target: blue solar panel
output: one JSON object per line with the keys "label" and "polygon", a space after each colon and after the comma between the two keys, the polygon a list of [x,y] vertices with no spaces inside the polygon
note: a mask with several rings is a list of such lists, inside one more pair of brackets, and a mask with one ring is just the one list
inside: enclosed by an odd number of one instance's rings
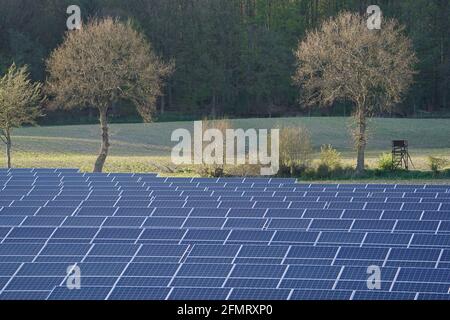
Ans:
{"label": "blue solar panel", "polygon": [[108,298],[111,300],[165,300],[171,289],[167,288],[162,288],[156,287],[158,288],[146,287],[139,288],[129,287],[116,287],[111,293]]}
{"label": "blue solar panel", "polygon": [[4,289],[10,291],[33,291],[40,290],[45,291],[45,290],[49,291],[52,290],[61,283],[64,279],[64,277],[35,277],[37,276],[19,277],[17,276],[12,279]]}
{"label": "blue solar panel", "polygon": [[103,224],[104,227],[122,227],[120,226],[127,227],[139,227],[143,224],[146,219],[145,217],[107,217]]}
{"label": "blue solar panel", "polygon": [[226,220],[227,219],[219,218],[187,218],[189,219],[185,220],[183,224],[182,224],[184,228],[218,228],[220,229],[224,224]]}
{"label": "blue solar panel", "polygon": [[185,278],[181,277],[177,277],[171,282],[171,286],[176,287],[194,287],[215,288],[221,288],[225,280],[225,278],[202,278],[204,277],[198,278],[193,277]]}
{"label": "blue solar panel", "polygon": [[39,226],[56,227],[61,225],[64,221],[64,217],[46,217],[36,216],[32,216],[30,217],[26,217],[26,219],[22,222],[22,226]]}
{"label": "blue solar panel", "polygon": [[369,233],[364,240],[364,244],[367,245],[393,246],[407,246],[410,242],[413,234],[403,233]]}
{"label": "blue solar panel", "polygon": [[277,244],[290,244],[307,243],[311,244],[315,243],[320,233],[316,232],[291,231],[278,231],[275,235],[272,240],[272,243]]}
{"label": "blue solar panel", "polygon": [[75,214],[78,216],[111,216],[115,213],[117,209],[116,208],[104,207],[83,207],[79,209],[79,211]]}
{"label": "blue solar panel", "polygon": [[[404,210],[400,211],[392,211],[388,210],[383,212],[382,217],[383,220],[420,220],[422,216],[423,212],[421,211],[408,211]],[[427,220],[429,219],[425,219],[423,220]]]}
{"label": "blue solar panel", "polygon": [[323,202],[305,201],[292,201],[290,207],[288,208],[299,209],[322,209],[326,207],[327,202]]}
{"label": "blue solar panel", "polygon": [[39,208],[37,207],[3,207],[0,213],[1,216],[8,215],[9,215],[30,216],[35,214]]}
{"label": "blue solar panel", "polygon": [[190,229],[192,230],[188,230],[188,231],[184,237],[184,240],[199,240],[214,241],[212,240],[225,241],[228,237],[230,231],[226,230],[209,229],[207,230],[196,230]]}
{"label": "blue solar panel", "polygon": [[53,234],[51,238],[54,239],[91,239],[95,237],[99,230],[98,228],[94,228],[74,227],[61,227],[63,228],[58,228]]}
{"label": "blue solar panel", "polygon": [[48,296],[50,293],[50,291],[3,291],[0,295],[0,300],[46,300]]}
{"label": "blue solar panel", "polygon": [[148,228],[180,228],[184,225],[186,220],[185,218],[171,217],[150,217],[145,220],[143,227]]}
{"label": "blue solar panel", "polygon": [[92,245],[88,244],[72,244],[48,244],[43,247],[42,251],[39,252],[39,255],[46,256],[83,256],[91,249]]}
{"label": "blue solar panel", "polygon": [[438,210],[441,205],[440,203],[405,203],[402,209],[405,210]]}
{"label": "blue solar panel", "polygon": [[437,231],[439,225],[439,221],[407,221],[403,220],[398,222],[394,230],[398,230],[400,232],[406,231],[421,232],[431,232],[433,233]]}
{"label": "blue solar panel", "polygon": [[190,214],[189,212],[188,214],[192,217],[225,217],[229,211],[229,209],[222,209],[224,208],[216,209],[196,208],[192,209],[194,210],[189,209]]}
{"label": "blue solar panel", "polygon": [[411,243],[412,246],[429,247],[433,247],[446,248],[450,247],[450,237],[447,235],[436,235],[418,234],[414,234],[414,236]]}
{"label": "blue solar panel", "polygon": [[318,243],[329,244],[361,244],[363,240],[364,240],[366,235],[364,233],[360,233],[354,232],[355,233],[341,232],[323,232],[322,234],[321,232],[319,239],[318,238]]}
{"label": "blue solar panel", "polygon": [[348,230],[352,227],[353,221],[354,220],[349,220],[329,219],[314,219],[309,227],[310,230]]}
{"label": "blue solar panel", "polygon": [[389,231],[393,230],[393,229],[396,224],[396,222],[392,220],[357,220],[353,223],[352,227],[352,231]]}
{"label": "blue solar panel", "polygon": [[240,250],[241,246],[237,245],[195,245],[189,253],[189,257],[235,257]]}
{"label": "blue solar panel", "polygon": [[272,231],[264,231],[244,230],[233,230],[228,238],[227,242],[243,242],[241,241],[250,242],[269,242],[272,238],[274,236],[274,232]]}
{"label": "blue solar panel", "polygon": [[328,290],[295,290],[289,299],[294,300],[350,300],[352,296],[352,291],[332,290],[334,291]]}
{"label": "blue solar panel", "polygon": [[367,219],[378,220],[382,216],[383,212],[382,210],[345,210],[342,216],[343,219]]}
{"label": "blue solar panel", "polygon": [[288,229],[301,230],[306,230],[312,221],[308,219],[271,219],[267,227],[268,230],[273,230],[271,229],[280,230]]}
{"label": "blue solar panel", "polygon": [[289,249],[289,247],[285,246],[244,246],[240,251],[238,256],[241,257],[260,257],[279,258],[283,258],[286,254]]}
{"label": "blue solar panel", "polygon": [[79,290],[70,290],[66,287],[56,287],[51,293],[48,298],[48,300],[81,300],[79,299],[86,300],[104,300],[108,295],[111,289],[107,287],[86,287]]}
{"label": "blue solar panel", "polygon": [[56,229],[55,228],[45,227],[15,227],[17,228],[13,228],[11,232],[9,233],[7,238],[13,239],[14,238],[37,238],[48,239],[53,233]]}
{"label": "blue solar panel", "polygon": [[75,212],[76,208],[68,207],[41,207],[37,213],[35,214],[38,216],[68,216],[72,215]]}
{"label": "blue solar panel", "polygon": [[270,218],[301,218],[303,215],[305,211],[304,209],[269,209],[265,215],[265,217]]}
{"label": "blue solar panel", "polygon": [[142,232],[142,230],[137,228],[102,228],[98,233],[96,236],[96,239],[127,239],[136,240]]}
{"label": "blue solar panel", "polygon": [[[213,179],[160,178],[155,175],[129,174],[85,174],[68,170],[24,170],[0,171],[6,186],[0,193],[0,280],[0,299],[251,299],[354,299],[442,299],[446,296],[450,280],[450,209],[447,205],[450,195],[448,186],[357,185],[320,185],[298,184],[292,179],[261,179],[245,178]],[[64,286],[67,266],[75,264],[81,268],[83,289],[72,291]],[[379,265],[382,269],[382,290],[377,292],[367,290],[368,265]]]}
{"label": "blue solar panel", "polygon": [[183,237],[186,232],[184,230],[170,229],[165,230],[163,229],[147,229],[141,234],[140,239],[143,240],[175,240],[179,241]]}
{"label": "blue solar panel", "polygon": [[289,251],[288,258],[294,258],[298,259],[303,258],[313,258],[322,259],[329,258],[331,259],[336,256],[336,254],[338,251],[338,247],[311,247],[293,246]]}
{"label": "blue solar panel", "polygon": [[195,300],[223,300],[227,299],[228,295],[229,295],[230,289],[220,288],[175,288],[173,290],[168,298],[170,300],[178,300],[182,299]]}
{"label": "blue solar panel", "polygon": [[69,217],[65,218],[63,223],[62,226],[68,226],[93,227],[97,226],[99,227],[102,225],[106,218],[104,217],[100,217],[80,216],[76,216],[72,217]]}
{"label": "blue solar panel", "polygon": [[290,294],[290,290],[278,289],[279,290],[263,289],[236,289],[232,291],[230,296],[230,300],[287,300]]}

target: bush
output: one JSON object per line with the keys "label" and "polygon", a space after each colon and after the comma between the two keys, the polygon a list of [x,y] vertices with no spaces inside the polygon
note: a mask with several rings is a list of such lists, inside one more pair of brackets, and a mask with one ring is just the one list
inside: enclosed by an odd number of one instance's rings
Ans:
{"label": "bush", "polygon": [[384,153],[380,155],[378,159],[378,169],[386,171],[391,170],[393,170],[393,167],[392,154],[388,153]]}
{"label": "bush", "polygon": [[330,145],[323,145],[321,148],[320,160],[320,164],[321,166],[325,166],[332,170],[338,167],[342,167],[342,158],[340,153]]}
{"label": "bush", "polygon": [[[214,165],[207,164],[197,165],[197,172],[200,176],[207,177],[221,177],[226,175],[225,170],[225,160],[226,155],[225,151],[226,149],[226,145],[224,145],[223,156],[223,164],[212,164]],[[203,122],[203,133],[209,129],[216,129],[221,131],[224,137],[226,136],[226,130],[232,128],[231,122],[227,119],[215,120],[214,121],[205,119]],[[203,148],[208,144],[205,141]]]}
{"label": "bush", "polygon": [[295,176],[301,174],[311,165],[313,148],[312,148],[310,134],[308,130],[302,127],[285,127],[280,130],[280,173],[286,175]]}
{"label": "bush", "polygon": [[447,159],[430,156],[428,158],[428,163],[430,168],[434,173],[438,173],[444,169],[449,163],[449,162]]}
{"label": "bush", "polygon": [[444,178],[450,178],[450,168],[446,169],[445,169],[443,173]]}
{"label": "bush", "polygon": [[227,166],[225,168],[226,175],[232,176],[247,177],[253,177],[260,176],[261,170],[261,166],[259,165],[243,164],[245,165]]}
{"label": "bush", "polygon": [[321,179],[328,178],[329,178],[330,174],[330,167],[324,164],[320,164],[317,169],[317,178]]}

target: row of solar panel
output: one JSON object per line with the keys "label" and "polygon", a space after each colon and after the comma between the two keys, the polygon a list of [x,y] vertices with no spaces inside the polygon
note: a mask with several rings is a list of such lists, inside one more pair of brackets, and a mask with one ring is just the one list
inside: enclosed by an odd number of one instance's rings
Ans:
{"label": "row of solar panel", "polygon": [[266,183],[253,183],[233,182],[219,183],[199,182],[197,183],[164,181],[157,178],[135,181],[127,179],[115,179],[109,180],[89,178],[85,179],[72,178],[56,179],[23,178],[3,179],[0,178],[0,185],[8,187],[23,186],[51,186],[55,187],[66,186],[86,186],[109,187],[122,186],[149,187],[184,188],[188,187],[193,189],[198,188],[218,189],[219,188],[232,189],[236,188],[241,189],[245,188],[266,189],[292,191],[339,192],[376,192],[381,193],[385,192],[396,193],[411,192],[409,193],[424,193],[436,192],[449,193],[450,186],[430,186],[427,188],[379,188],[372,185],[353,187],[338,186],[340,187],[307,185],[294,183],[280,183],[276,182]]}
{"label": "row of solar panel", "polygon": [[[207,207],[212,209],[221,208],[223,202],[228,205],[231,202],[237,202],[241,205],[241,209],[250,209],[254,206],[258,208],[256,203],[265,202],[269,202],[278,209],[287,209],[291,203],[291,209],[311,209],[315,208],[325,210],[390,210],[413,211],[437,211],[440,207],[441,211],[447,211],[450,204],[450,199],[441,200],[441,202],[431,201],[415,202],[417,201],[404,201],[408,199],[388,199],[389,201],[382,202],[376,201],[366,201],[359,199],[353,202],[344,199],[332,200],[328,198],[316,199],[309,198],[305,199],[297,198],[287,199],[286,204],[281,205],[277,198],[268,198],[252,197],[248,199],[244,197],[220,196],[216,199],[203,196],[187,196],[183,197],[163,196],[146,197],[138,196],[134,196],[112,197],[100,195],[83,196],[69,195],[52,196],[8,196],[0,197],[0,207],[78,207],[82,206],[89,207],[139,207],[143,208],[152,207],[154,203],[167,203],[167,201],[174,201],[178,206],[172,206],[173,208],[194,207],[203,208]],[[242,203],[251,203],[246,205],[242,208]]]}
{"label": "row of solar panel", "polygon": [[[47,175],[48,177],[61,176],[71,176],[69,175],[85,177],[105,177],[103,178],[114,177],[131,178],[136,177],[140,178],[145,177],[156,177],[156,174],[138,174],[116,173],[112,174],[94,173],[82,173],[78,172],[78,169],[5,169],[0,169],[0,177],[3,175],[17,176],[36,175]],[[168,178],[170,180],[175,181],[187,181],[191,182],[202,181],[214,182],[225,181],[254,181],[258,182],[269,181],[280,181],[292,183],[296,179],[274,179],[270,178],[266,179],[262,178],[219,178],[215,179],[207,178]],[[388,184],[372,184],[371,187],[386,188],[395,188],[400,186]],[[401,188],[426,188],[429,186],[419,185],[402,185]],[[352,187],[358,187],[361,185],[351,184],[346,184],[342,185],[334,184],[325,186],[341,186],[349,188]],[[167,178],[158,178],[164,180]],[[316,185],[320,187],[324,185]]]}
{"label": "row of solar panel", "polygon": [[127,228],[65,227],[27,227],[0,227],[0,238],[3,243],[13,243],[17,242],[40,243],[46,242],[65,243],[75,242],[86,243],[152,243],[221,244],[267,244],[294,245],[299,244],[322,245],[339,244],[343,245],[409,247],[430,247],[446,248],[450,247],[450,238],[448,234],[443,234],[370,232],[316,231],[242,230],[198,229]]}
{"label": "row of solar panel", "polygon": [[450,198],[441,198],[437,199],[423,198],[374,198],[344,197],[340,198],[332,197],[303,197],[281,196],[269,197],[253,195],[238,196],[231,194],[220,195],[220,194],[210,196],[205,193],[198,193],[188,192],[184,195],[172,195],[166,192],[156,192],[143,194],[130,191],[125,192],[121,195],[109,195],[103,192],[66,192],[56,193],[41,191],[23,195],[17,194],[19,192],[9,192],[6,194],[0,194],[0,201],[5,203],[10,202],[26,204],[39,201],[44,204],[48,201],[50,203],[61,204],[65,201],[79,202],[84,201],[96,202],[109,201],[108,206],[120,201],[126,201],[139,203],[147,201],[147,206],[150,201],[166,201],[191,202],[196,201],[200,207],[205,204],[209,204],[213,208],[218,206],[219,202],[230,201],[238,201],[241,203],[269,202],[275,205],[285,203],[283,206],[289,205],[289,203],[315,203],[318,205],[334,208],[341,205],[354,207],[346,209],[404,209],[401,204],[406,203],[410,206],[428,206],[425,210],[439,209],[440,204],[448,205],[450,202]]}
{"label": "row of solar panel", "polygon": [[117,227],[176,228],[261,229],[289,229],[312,230],[316,229],[325,230],[373,231],[432,233],[449,232],[450,212],[410,212],[388,211],[383,212],[371,211],[346,211],[342,215],[341,211],[332,211],[328,213],[317,210],[308,210],[304,213],[298,211],[298,216],[281,210],[270,210],[266,213],[256,210],[252,210],[241,216],[238,210],[222,211],[220,216],[212,217],[206,210],[194,209],[188,217],[190,210],[178,213],[156,209],[151,216],[145,216],[146,211],[129,211],[124,208],[117,209],[105,208],[82,208],[78,211],[70,208],[66,211],[55,211],[51,208],[42,208],[35,214],[31,211],[24,210],[13,214],[0,214],[0,226],[6,227],[21,226],[42,226],[55,227],[59,226],[110,227]]}
{"label": "row of solar panel", "polygon": [[[421,215],[422,220],[414,220],[408,214],[404,214],[400,219],[396,219],[398,211],[383,213],[383,219],[378,220],[346,218],[345,213],[343,218],[337,219],[324,215],[320,212],[308,211],[303,214],[303,218],[295,217],[291,214],[283,212],[269,211],[265,214],[265,218],[251,218],[239,217],[239,210],[225,217],[206,217],[196,216],[195,211],[188,217],[167,217],[160,215],[156,211],[151,217],[127,215],[127,210],[108,208],[102,212],[87,211],[81,208],[78,212],[71,208],[63,208],[67,211],[56,211],[52,208],[42,208],[34,215],[28,215],[24,217],[26,210],[17,215],[0,215],[0,227],[19,226],[45,226],[49,227],[56,226],[113,227],[128,227],[182,229],[208,229],[212,228],[223,229],[273,229],[277,230],[288,229],[320,231],[332,230],[341,231],[376,231],[430,233],[450,233],[450,213],[445,213],[444,220],[440,220],[439,212],[428,212]],[[10,208],[5,208],[6,214]],[[299,217],[302,212],[298,212]]]}
{"label": "row of solar panel", "polygon": [[0,178],[2,182],[18,182],[22,180],[31,182],[41,180],[51,182],[70,180],[77,180],[81,182],[88,181],[93,182],[135,182],[139,181],[143,182],[147,181],[154,182],[187,185],[198,184],[202,183],[208,185],[220,184],[221,186],[232,183],[239,184],[247,184],[252,186],[265,185],[272,185],[285,186],[289,185],[295,187],[321,189],[355,189],[378,190],[388,189],[401,190],[425,190],[429,189],[444,190],[448,191],[448,186],[430,185],[413,185],[409,186],[384,184],[380,185],[336,185],[316,185],[304,184],[300,185],[295,183],[295,179],[282,179],[272,178],[268,179],[256,178],[221,178],[217,179],[199,178],[186,179],[184,178],[159,178],[154,174],[104,174],[60,173],[49,173],[45,175],[35,173],[32,175],[25,173],[20,174],[18,173],[13,174],[4,172],[0,172]]}
{"label": "row of solar panel", "polygon": [[69,290],[65,287],[56,287],[50,291],[5,291],[0,294],[0,299],[9,300],[103,300],[113,300],[384,300],[388,299],[393,300],[450,300],[450,295],[446,294],[402,292],[377,291],[313,290],[268,289],[216,288],[173,288],[175,289],[156,287],[120,287],[118,286],[112,289],[108,287],[89,287],[78,290]]}
{"label": "row of solar panel", "polygon": [[[130,287],[131,292],[137,293],[143,288],[152,289],[153,293],[158,292],[157,286],[169,290],[176,290],[183,287],[194,292],[198,290],[203,291],[248,289],[271,290],[300,288],[314,290],[360,291],[373,292],[367,289],[367,268],[360,267],[291,266],[257,265],[201,265],[185,264],[180,266],[176,264],[149,264],[142,263],[120,264],[110,264],[84,263],[79,265],[84,272],[83,281],[84,291],[90,287],[102,287],[107,290],[123,287]],[[449,270],[401,268],[382,268],[383,281],[381,283],[382,290],[395,294],[397,292],[414,294],[418,292],[448,295],[449,284]],[[10,281],[3,284],[1,294],[8,291],[41,290],[51,291],[55,287],[62,285],[66,279],[66,273],[57,272],[58,268],[64,268],[65,272],[68,265],[44,264],[25,264]],[[41,276],[29,276],[28,273],[37,273]],[[152,277],[145,277],[148,271],[152,272]],[[189,293],[182,299],[187,299],[194,293]],[[65,287],[61,287],[62,291],[71,292]],[[2,277],[0,281],[5,281],[9,277]]]}
{"label": "row of solar panel", "polygon": [[413,197],[356,197],[344,196],[340,197],[318,196],[300,196],[284,195],[266,196],[254,195],[247,193],[196,192],[189,191],[179,192],[155,191],[136,192],[131,190],[121,191],[116,191],[109,193],[105,191],[95,190],[91,191],[75,190],[71,191],[65,190],[59,192],[40,190],[25,192],[9,190],[0,194],[0,201],[27,200],[38,201],[85,200],[110,201],[127,200],[174,200],[187,201],[191,200],[202,201],[224,201],[228,200],[239,201],[251,201],[288,202],[352,202],[393,203],[441,203],[450,202],[450,197],[427,198]]}
{"label": "row of solar panel", "polygon": [[386,192],[369,192],[357,190],[351,191],[316,191],[294,188],[276,188],[270,187],[262,188],[240,187],[205,187],[181,186],[175,187],[167,185],[153,185],[141,186],[131,185],[105,186],[98,184],[68,184],[52,186],[53,185],[38,185],[34,186],[28,185],[18,186],[6,186],[1,189],[1,194],[5,193],[20,192],[26,193],[31,192],[50,192],[55,193],[67,191],[86,192],[111,192],[112,195],[127,191],[135,191],[145,193],[155,191],[167,192],[172,195],[182,195],[187,192],[208,194],[212,195],[216,192],[233,193],[239,193],[239,195],[253,195],[257,194],[269,197],[278,196],[298,196],[303,197],[307,196],[324,197],[353,197],[370,198],[385,197],[408,198],[412,197],[425,198],[445,198],[450,196],[450,193],[432,190],[425,192],[394,192],[390,191]]}
{"label": "row of solar panel", "polygon": [[188,263],[194,263],[253,264],[257,262],[264,264],[290,265],[327,265],[331,266],[348,265],[354,266],[358,263],[363,266],[373,264],[391,267],[406,267],[439,268],[450,269],[450,249],[436,249],[402,248],[371,247],[367,248],[363,247],[318,246],[314,247],[295,246],[225,245],[196,245],[192,247],[185,245],[148,245],[126,244],[85,244],[69,243],[64,244],[50,243],[41,244],[17,243],[3,243],[0,247],[0,259],[3,263],[8,262],[67,262],[130,262],[132,257],[134,262],[156,262],[177,263],[181,261]]}
{"label": "row of solar panel", "polygon": [[[62,226],[59,233],[69,232],[64,229],[72,227],[85,222],[90,224],[83,233],[91,234],[96,227],[113,228],[141,227],[143,229],[158,229],[162,228],[170,230],[175,229],[175,230],[186,229],[199,230],[210,229],[215,227],[224,231],[231,230],[243,230],[254,231],[263,229],[268,231],[277,230],[328,231],[371,232],[388,232],[397,233],[414,232],[417,234],[435,234],[437,235],[450,233],[450,222],[430,222],[423,225],[409,220],[401,221],[397,223],[393,221],[378,223],[371,221],[346,221],[326,220],[301,221],[295,220],[273,220],[269,221],[253,219],[243,220],[242,219],[230,218],[226,220],[216,219],[191,218],[187,219],[172,218],[168,219],[154,218],[142,219],[138,218],[130,219],[118,218],[96,219],[59,219],[52,217],[43,219],[27,218],[21,222],[22,227],[44,227],[48,228]],[[85,238],[80,235],[74,238]],[[0,227],[4,229],[6,233],[7,227]]]}
{"label": "row of solar panel", "polygon": [[253,209],[280,210],[287,213],[291,212],[291,215],[298,216],[298,210],[308,209],[329,210],[387,210],[410,211],[427,211],[446,212],[450,211],[450,202],[434,203],[436,202],[422,203],[416,203],[392,202],[388,203],[372,202],[353,202],[301,201],[291,201],[287,202],[271,201],[253,201],[231,200],[212,201],[206,200],[123,200],[54,200],[50,201],[46,200],[0,200],[1,209],[0,214],[3,212],[20,212],[26,208],[30,208],[36,211],[39,207],[58,208],[53,211],[64,210],[70,208],[87,207],[91,208],[99,207],[103,207],[111,209],[118,208],[136,208],[136,210],[150,208],[165,208],[175,210],[194,208],[207,208],[214,212],[221,212],[221,209],[241,209],[246,210]]}
{"label": "row of solar panel", "polygon": [[[335,283],[342,281],[362,281],[366,287],[368,276],[368,267],[311,265],[231,264],[151,263],[83,263],[77,264],[84,277],[145,277],[159,277],[174,278],[178,277],[198,279],[205,278],[218,278],[222,281],[235,278],[253,280],[253,287],[267,288],[287,287],[291,288],[306,287],[283,285],[282,280],[316,280],[318,283],[311,283],[309,289],[333,289]],[[443,293],[447,293],[450,287],[450,269],[422,268],[404,268],[380,267],[381,280],[385,283],[401,282],[412,283],[441,284],[446,285],[446,289]],[[68,263],[0,263],[0,279],[9,278],[16,279],[26,277],[37,279],[41,277],[60,277],[60,283],[67,275]],[[239,287],[252,287],[243,279],[240,284],[232,285]],[[278,282],[262,281],[256,282],[257,278],[266,280],[277,279]],[[33,284],[27,282],[28,291]],[[345,288],[354,291],[362,288]],[[20,288],[9,288],[13,290],[20,290]],[[49,289],[40,287],[41,290]],[[191,286],[196,284],[191,282]]]}

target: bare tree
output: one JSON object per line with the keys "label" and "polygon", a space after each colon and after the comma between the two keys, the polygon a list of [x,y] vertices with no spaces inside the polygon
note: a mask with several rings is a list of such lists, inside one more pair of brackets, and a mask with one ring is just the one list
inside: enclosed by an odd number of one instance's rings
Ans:
{"label": "bare tree", "polygon": [[13,128],[20,127],[25,124],[35,124],[35,119],[42,115],[39,105],[42,101],[41,88],[41,83],[32,83],[29,77],[26,66],[19,68],[18,69],[14,63],[0,80],[0,138],[6,146],[7,167],[11,169],[11,154],[12,142],[11,135]]}
{"label": "bare tree", "polygon": [[337,17],[324,22],[320,30],[310,31],[304,41],[300,43],[295,53],[298,64],[294,77],[294,82],[300,87],[303,104],[311,106],[328,106],[337,101],[348,101],[354,104],[354,115],[358,129],[353,130],[357,152],[357,174],[364,173],[367,122],[367,118],[373,116],[376,112],[390,110],[401,101],[413,81],[414,67],[417,60],[410,41],[404,34],[404,27],[400,25],[394,20],[384,20],[381,30],[369,30],[365,17],[360,15],[344,12]]}
{"label": "bare tree", "polygon": [[47,91],[56,98],[52,103],[58,107],[68,109],[83,106],[98,108],[102,135],[102,142],[100,151],[94,167],[94,172],[102,172],[104,164],[108,154],[110,144],[109,140],[107,114],[112,104],[120,100],[127,100],[133,102],[144,121],[150,122],[157,98],[162,94],[163,78],[171,74],[173,68],[172,64],[164,64],[155,54],[144,36],[133,29],[130,23],[124,23],[112,18],[107,18],[102,20],[92,20],[80,30],[67,33],[64,43],[52,53],[47,63],[49,75]]}

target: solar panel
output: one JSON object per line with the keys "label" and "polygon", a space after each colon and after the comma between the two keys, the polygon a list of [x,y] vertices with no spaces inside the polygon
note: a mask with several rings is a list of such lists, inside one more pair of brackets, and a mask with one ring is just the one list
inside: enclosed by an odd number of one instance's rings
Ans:
{"label": "solar panel", "polygon": [[[448,186],[358,185],[296,184],[293,179],[213,178],[160,178],[153,174],[83,174],[76,170],[44,169],[0,170],[0,181],[3,185],[0,198],[0,299],[157,299],[213,299],[287,300],[332,299],[353,300],[376,299],[448,299],[450,272],[450,195]],[[64,284],[67,277],[67,267],[76,264],[82,270],[81,290],[69,290]],[[367,287],[368,269],[372,265],[380,266],[382,274],[381,290],[371,290]]]}

